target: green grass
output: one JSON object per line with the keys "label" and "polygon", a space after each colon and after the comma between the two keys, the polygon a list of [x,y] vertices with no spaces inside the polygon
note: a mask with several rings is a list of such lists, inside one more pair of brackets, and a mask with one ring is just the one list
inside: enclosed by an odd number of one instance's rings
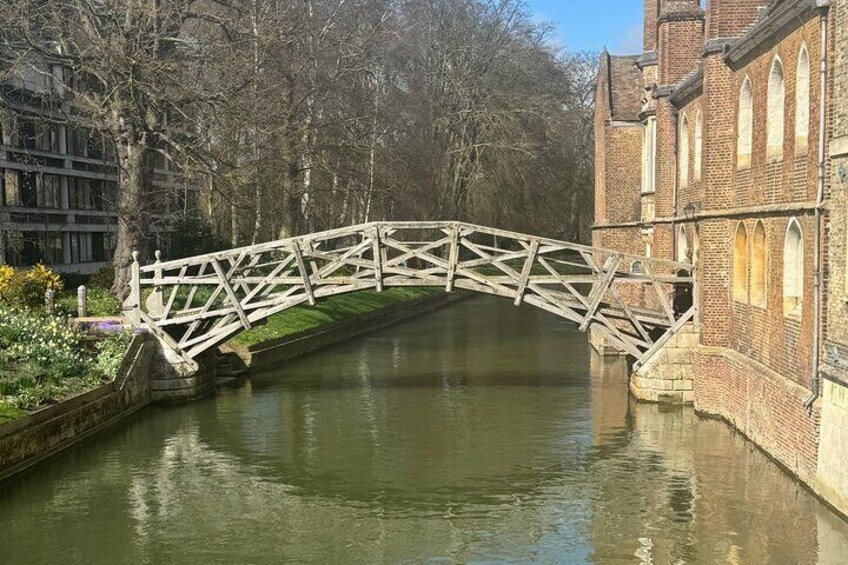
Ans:
{"label": "green grass", "polygon": [[283,337],[354,317],[366,313],[437,293],[444,293],[444,289],[413,287],[394,287],[379,293],[373,290],[367,290],[325,298],[320,300],[315,306],[297,306],[268,318],[267,323],[240,334],[232,341],[236,344],[246,347]]}
{"label": "green grass", "polygon": [[27,412],[14,405],[3,402],[0,402],[0,425],[13,421],[27,415]]}
{"label": "green grass", "polygon": [[[87,315],[91,317],[112,317],[121,315],[121,305],[119,300],[107,290],[98,287],[88,288],[87,299]],[[77,301],[77,291],[69,289],[57,294],[56,301],[56,306],[57,312],[67,316],[76,317],[78,312]]]}

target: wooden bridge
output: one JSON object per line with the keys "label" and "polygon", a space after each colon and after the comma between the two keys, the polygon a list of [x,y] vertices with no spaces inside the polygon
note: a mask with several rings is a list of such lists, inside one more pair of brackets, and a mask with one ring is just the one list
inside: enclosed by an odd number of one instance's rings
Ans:
{"label": "wooden bridge", "polygon": [[658,260],[491,228],[455,222],[379,222],[343,228],[172,261],[162,261],[157,251],[157,262],[143,266],[134,261],[131,292],[124,306],[131,323],[147,327],[187,363],[193,364],[198,355],[221,344],[272,315],[302,303],[313,304],[324,297],[361,290],[403,286],[443,287],[447,292],[459,289],[506,297],[518,305],[526,303],[575,322],[582,331],[595,327],[613,344],[643,362],[693,316],[697,308],[684,300],[674,301],[675,292],[691,291],[693,272],[690,264]]}

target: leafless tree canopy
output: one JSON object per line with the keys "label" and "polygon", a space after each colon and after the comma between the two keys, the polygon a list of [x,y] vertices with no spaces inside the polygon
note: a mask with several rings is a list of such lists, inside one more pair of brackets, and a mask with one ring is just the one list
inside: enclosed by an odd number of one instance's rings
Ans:
{"label": "leafless tree canopy", "polygon": [[[25,66],[36,68],[45,60],[61,63],[67,73],[54,79],[58,95],[70,103],[73,119],[101,132],[114,149],[120,172],[116,202],[119,218],[116,289],[123,289],[132,249],[147,251],[149,234],[164,201],[178,201],[176,223],[209,234],[203,242],[236,245],[379,219],[452,219],[469,221],[572,240],[586,239],[592,215],[591,109],[595,56],[560,52],[548,39],[547,28],[533,20],[521,0],[6,0],[0,15],[0,39],[5,72],[18,72]],[[181,182],[154,183],[153,163],[164,156],[181,175]]]}

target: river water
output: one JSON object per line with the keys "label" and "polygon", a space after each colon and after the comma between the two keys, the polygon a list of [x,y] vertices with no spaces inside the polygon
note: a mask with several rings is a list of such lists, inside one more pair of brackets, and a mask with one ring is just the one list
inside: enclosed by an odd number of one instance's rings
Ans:
{"label": "river water", "polygon": [[319,353],[223,390],[215,398],[180,407],[149,409],[0,487],[0,564],[116,564],[429,563],[848,563],[848,525],[724,423],[697,418],[692,410],[637,404],[628,398],[624,362],[599,360],[573,325],[530,307],[515,308],[504,299],[477,298]]}

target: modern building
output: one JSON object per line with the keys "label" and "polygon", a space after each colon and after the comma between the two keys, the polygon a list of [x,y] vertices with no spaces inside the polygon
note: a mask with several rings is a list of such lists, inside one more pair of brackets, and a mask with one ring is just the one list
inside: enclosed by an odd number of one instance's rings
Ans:
{"label": "modern building", "polygon": [[[28,65],[12,77],[0,82],[0,234],[0,264],[25,266],[42,263],[62,272],[91,273],[107,265],[112,255],[117,224],[116,201],[117,169],[112,151],[100,133],[80,126],[62,91],[65,72],[61,65],[39,62]],[[167,160],[161,157],[156,164],[156,177],[163,183],[169,176]],[[167,233],[167,220],[157,225],[161,233]],[[167,218],[167,210],[162,210],[161,218]]]}
{"label": "modern building", "polygon": [[845,176],[838,172],[848,167],[848,15],[848,0],[709,0],[704,7],[698,0],[644,0],[644,52],[627,56],[602,55],[596,98],[596,202],[593,245],[695,263],[700,343],[692,357],[695,410],[725,419],[844,512],[848,512],[848,474],[832,461],[847,454],[848,418],[839,411],[848,406],[848,334],[846,260]]}

